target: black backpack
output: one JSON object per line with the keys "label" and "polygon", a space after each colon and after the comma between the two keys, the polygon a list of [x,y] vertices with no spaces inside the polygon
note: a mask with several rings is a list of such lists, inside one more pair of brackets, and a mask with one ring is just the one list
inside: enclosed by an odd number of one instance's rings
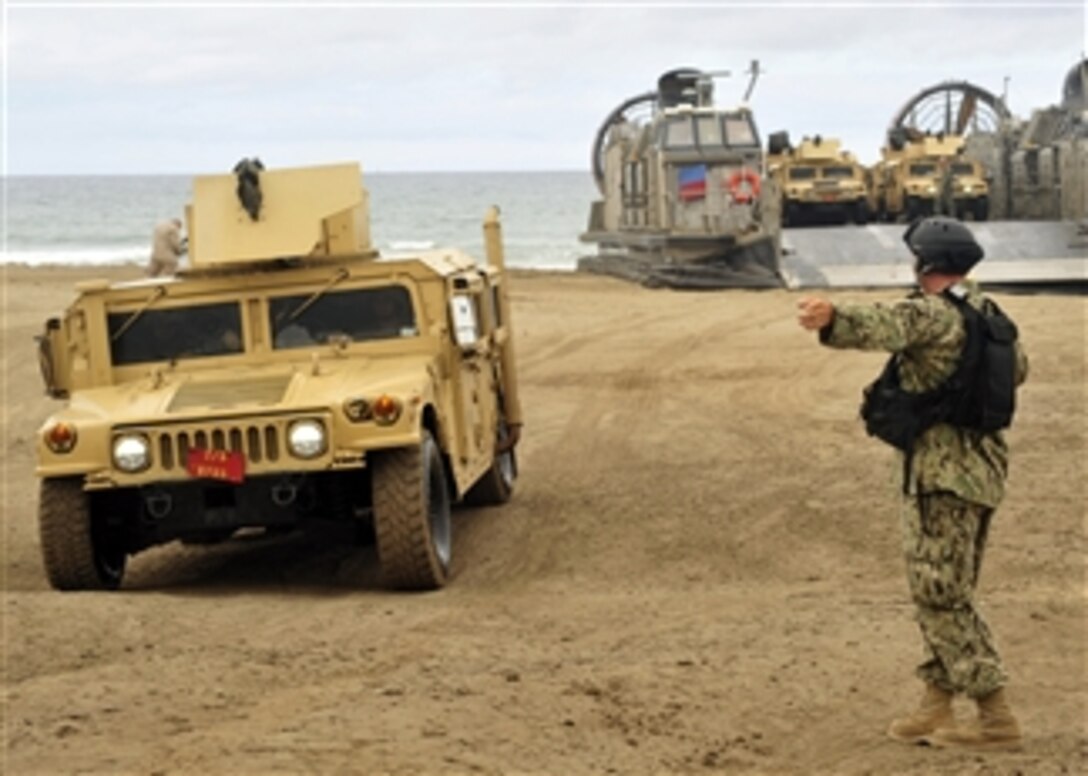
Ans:
{"label": "black backpack", "polygon": [[868,433],[908,453],[912,451],[915,439],[932,426],[942,422],[988,434],[1010,426],[1015,411],[1016,385],[1016,342],[1019,334],[1016,325],[992,300],[984,297],[980,310],[948,291],[943,295],[955,305],[963,317],[966,331],[964,347],[954,372],[938,387],[924,393],[911,393],[902,389],[899,378],[899,354],[891,356],[877,380],[864,389],[861,413]]}

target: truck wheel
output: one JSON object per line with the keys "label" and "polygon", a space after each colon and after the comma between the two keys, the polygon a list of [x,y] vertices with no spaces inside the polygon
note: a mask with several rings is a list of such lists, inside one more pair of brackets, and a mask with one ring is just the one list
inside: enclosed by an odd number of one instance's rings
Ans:
{"label": "truck wheel", "polygon": [[429,432],[425,430],[420,446],[387,451],[375,457],[372,473],[372,495],[374,524],[378,553],[386,583],[390,588],[406,590],[427,590],[440,588],[447,582],[452,548],[452,530],[450,512],[450,499],[444,467],[437,445]]}
{"label": "truck wheel", "polygon": [[114,590],[120,586],[126,565],[126,554],[117,537],[110,535],[102,521],[93,515],[88,494],[84,492],[78,479],[65,478],[61,479],[45,479],[41,482],[39,506],[39,529],[44,566],[51,586],[60,590]]}
{"label": "truck wheel", "polygon": [[989,209],[988,198],[977,198],[973,204],[973,215],[976,222],[986,221],[988,219]]}
{"label": "truck wheel", "polygon": [[[464,502],[471,506],[486,506],[502,504],[508,502],[512,495],[517,478],[518,470],[515,450],[511,448],[495,455],[489,470],[465,493]],[[505,442],[508,436],[504,423],[499,430],[499,443]]]}
{"label": "truck wheel", "polygon": [[853,222],[858,225],[864,225],[868,223],[869,215],[867,203],[863,200],[858,200],[854,206],[851,214]]}

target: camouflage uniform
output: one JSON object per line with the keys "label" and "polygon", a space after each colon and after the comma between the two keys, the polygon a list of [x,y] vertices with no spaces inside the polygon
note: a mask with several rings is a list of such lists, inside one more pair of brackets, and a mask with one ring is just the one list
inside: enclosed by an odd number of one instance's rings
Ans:
{"label": "camouflage uniform", "polygon": [[[941,423],[925,431],[916,441],[901,507],[904,553],[909,584],[926,650],[926,660],[917,668],[919,677],[942,688],[980,698],[1004,685],[1006,677],[991,634],[973,602],[990,520],[1003,495],[1007,468],[1007,447],[1001,433],[986,434]],[[937,387],[953,372],[966,338],[963,320],[953,303],[939,295],[913,296],[891,305],[835,304],[833,321],[819,333],[821,341],[830,347],[888,351],[901,354],[900,378],[905,391],[923,392]],[[976,284],[966,281],[961,284],[969,302],[978,309],[982,298]],[[1026,377],[1027,361],[1017,344],[1017,383]]]}

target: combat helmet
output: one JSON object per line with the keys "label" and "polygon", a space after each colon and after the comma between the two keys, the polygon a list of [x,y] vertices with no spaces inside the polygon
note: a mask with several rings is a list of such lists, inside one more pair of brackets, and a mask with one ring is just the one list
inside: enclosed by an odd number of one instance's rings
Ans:
{"label": "combat helmet", "polygon": [[921,274],[937,272],[953,275],[966,275],[984,256],[983,248],[978,244],[971,231],[961,222],[948,216],[934,216],[913,221],[902,237],[916,258],[915,269]]}

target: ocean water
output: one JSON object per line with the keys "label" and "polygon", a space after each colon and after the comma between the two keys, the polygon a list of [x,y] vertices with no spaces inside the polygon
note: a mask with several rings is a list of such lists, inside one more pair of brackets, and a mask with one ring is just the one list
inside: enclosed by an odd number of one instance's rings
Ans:
{"label": "ocean water", "polygon": [[[574,269],[578,257],[593,251],[576,238],[584,229],[596,190],[589,172],[497,173],[376,173],[363,175],[371,203],[371,234],[373,243],[383,254],[439,247],[457,247],[481,258],[483,254],[482,220],[489,205],[500,206],[507,262],[515,268]],[[4,179],[5,233],[0,261],[9,263],[90,265],[144,263],[147,259],[153,225],[166,218],[183,215],[185,203],[191,199],[191,178],[184,176],[15,176]]]}

